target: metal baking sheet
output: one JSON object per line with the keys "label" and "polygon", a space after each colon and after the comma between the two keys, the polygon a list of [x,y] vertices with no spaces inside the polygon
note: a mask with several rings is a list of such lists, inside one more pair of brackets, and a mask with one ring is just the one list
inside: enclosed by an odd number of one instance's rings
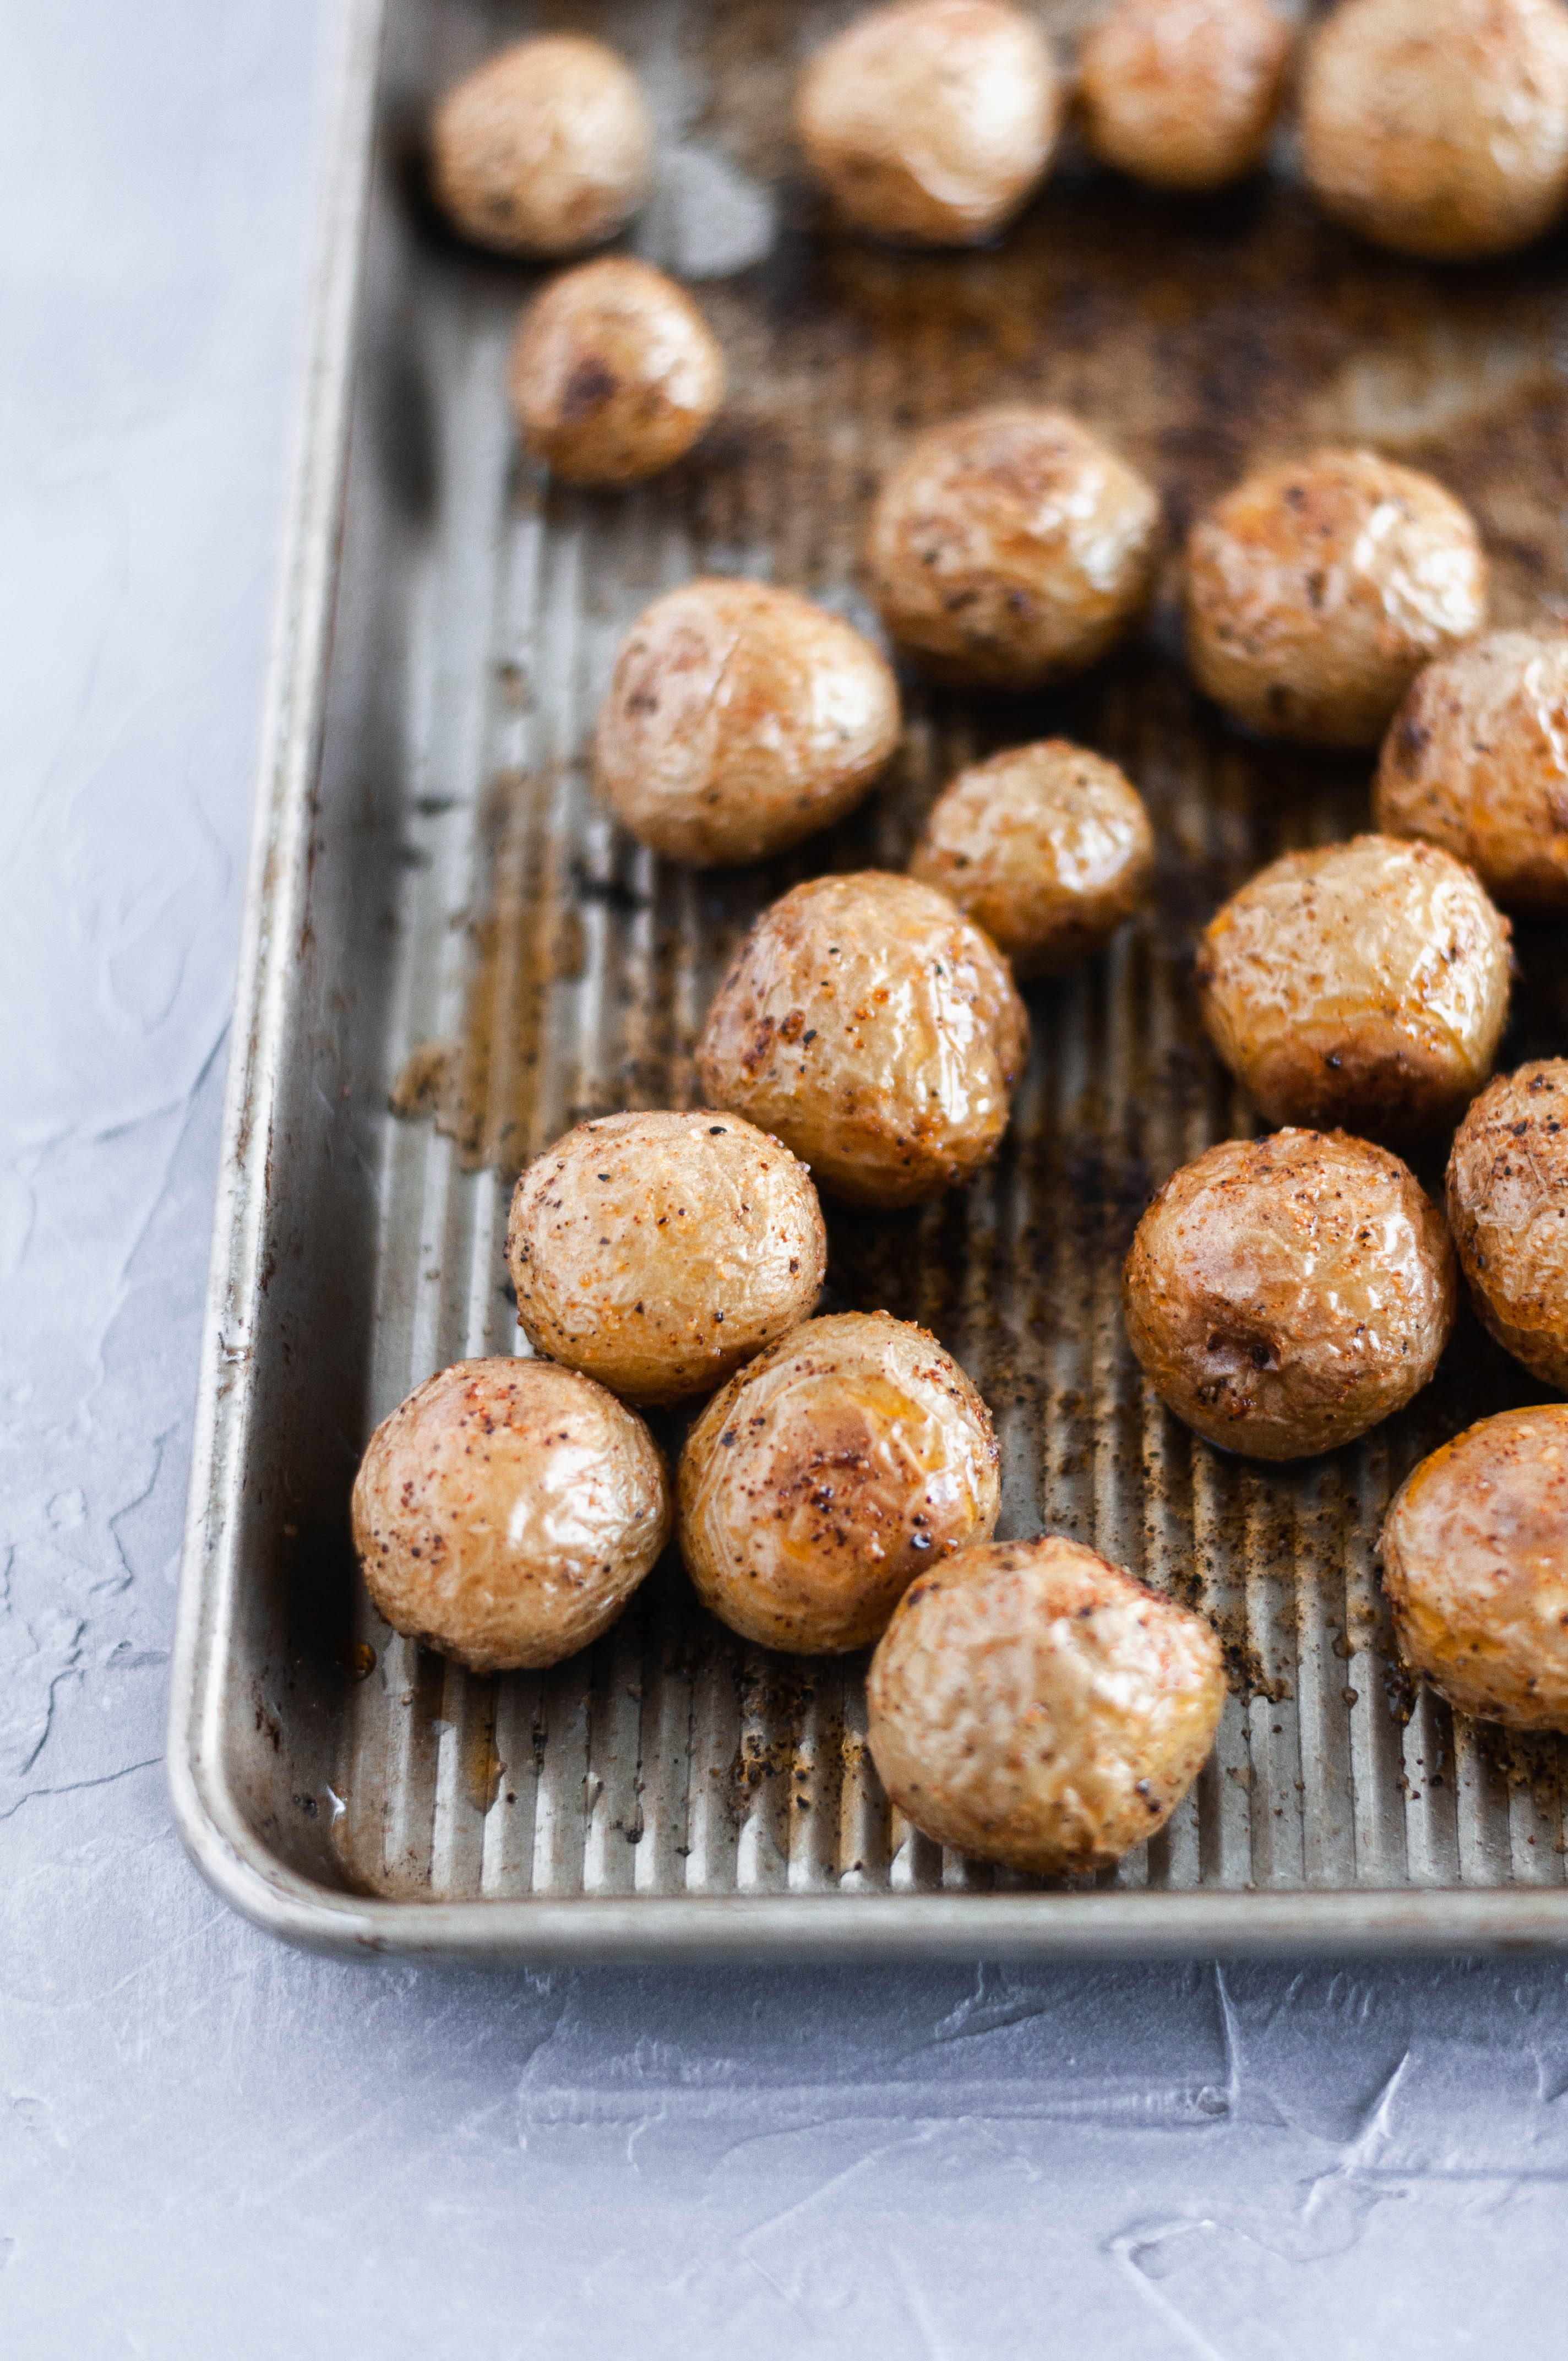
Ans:
{"label": "metal baking sheet", "polygon": [[[1212,1138],[1252,1127],[1198,1028],[1190,980],[1194,935],[1224,892],[1284,847],[1342,837],[1366,820],[1368,763],[1249,744],[1201,708],[1178,664],[1172,568],[1144,637],[1069,693],[1012,702],[908,688],[906,736],[894,776],[851,821],[775,865],[714,878],[667,868],[617,834],[591,799],[584,744],[620,634],[655,592],[701,569],[765,575],[866,620],[855,555],[869,489],[909,431],[987,398],[1030,394],[1082,412],[1163,488],[1173,530],[1252,462],[1330,440],[1367,441],[1435,471],[1475,507],[1493,558],[1497,620],[1559,611],[1568,593],[1564,248],[1474,271],[1422,269],[1369,252],[1313,215],[1285,147],[1257,185],[1201,204],[1159,201],[1068,159],[1023,223],[993,251],[920,258],[839,240],[793,178],[784,125],[797,56],[848,10],[768,0],[625,0],[574,8],[348,0],[245,939],[172,1702],[170,1777],[184,1837],[217,1889],[263,1924],[302,1942],[466,1957],[955,1955],[1556,1945],[1568,1940],[1563,1746],[1474,1727],[1402,1680],[1379,1594],[1373,1547],[1387,1496],[1415,1458],[1472,1418],[1532,1393],[1467,1319],[1430,1392],[1360,1445],[1296,1468],[1248,1466],[1199,1443],[1145,1392],[1116,1308],[1120,1258],[1149,1189]],[[961,760],[1048,731],[1103,748],[1138,781],[1159,829],[1158,906],[1102,960],[1030,994],[1035,1051],[1002,1159],[974,1188],[910,1215],[830,1213],[829,1301],[922,1319],[957,1353],[992,1402],[1005,1452],[1003,1534],[1069,1532],[1212,1615],[1234,1678],[1214,1755],[1168,1829],[1100,1880],[1032,1883],[943,1852],[891,1813],[865,1750],[861,1661],[795,1662],[745,1646],[702,1615],[672,1558],[604,1642],[549,1675],[471,1679],[390,1633],[367,1609],[348,1544],[346,1497],[367,1433],[414,1382],[457,1356],[516,1349],[500,1242],[516,1169],[585,1111],[689,1103],[693,1035],[729,948],[758,906],[815,868],[901,863],[927,802]],[[561,22],[600,31],[638,60],[663,120],[665,178],[636,244],[694,276],[730,360],[731,400],[702,449],[649,488],[613,499],[552,490],[516,451],[502,393],[506,343],[533,275],[461,248],[422,199],[417,132],[433,93],[508,36]],[[1568,1038],[1563,930],[1525,931],[1508,1062]]]}

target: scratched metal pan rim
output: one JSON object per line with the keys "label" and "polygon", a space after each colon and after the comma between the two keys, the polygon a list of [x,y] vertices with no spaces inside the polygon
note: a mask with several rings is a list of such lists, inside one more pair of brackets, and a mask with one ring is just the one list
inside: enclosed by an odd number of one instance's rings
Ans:
{"label": "scratched metal pan rim", "polygon": [[[1168,577],[1138,643],[1069,692],[1014,704],[908,687],[906,740],[890,783],[825,839],[766,870],[683,875],[618,838],[587,787],[586,733],[620,632],[657,589],[699,570],[766,573],[864,620],[855,547],[869,487],[911,429],[988,398],[1031,393],[1083,412],[1164,488],[1176,525],[1255,458],[1328,441],[1372,442],[1435,470],[1475,509],[1493,555],[1499,623],[1568,599],[1557,519],[1568,489],[1568,271],[1558,246],[1481,273],[1437,273],[1374,255],[1314,217],[1284,170],[1221,205],[1165,209],[1106,177],[1069,171],[995,249],[947,259],[883,254],[824,234],[792,181],[781,126],[804,16],[791,0],[347,0],[320,210],[304,411],[295,456],[242,950],[174,1660],[168,1762],[177,1822],[197,1864],[225,1899],[280,1937],[328,1950],[510,1961],[1474,1951],[1568,1945],[1564,1747],[1472,1726],[1401,1680],[1373,1557],[1384,1503],[1424,1449],[1529,1389],[1471,1325],[1413,1409],[1355,1447],[1285,1470],[1223,1458],[1175,1423],[1144,1390],[1118,1317],[1120,1256],[1151,1185],[1250,1116],[1212,1062],[1191,1002],[1191,941],[1220,896],[1274,852],[1365,823],[1366,765],[1254,745],[1219,726],[1181,677]],[[662,1564],[608,1639],[554,1673],[470,1680],[378,1624],[357,1581],[345,1524],[351,1474],[370,1427],[423,1375],[467,1353],[517,1349],[500,1244],[511,1175],[581,1111],[691,1101],[691,1039],[729,946],[762,903],[813,867],[900,866],[928,800],[960,762],[1046,733],[1079,737],[1124,763],[1148,799],[1160,841],[1157,907],[1096,963],[1029,994],[1036,1046],[1000,1160],[969,1192],[892,1219],[830,1210],[829,1303],[920,1317],[957,1353],[992,1404],[1003,1448],[1003,1533],[1068,1531],[1212,1616],[1235,1677],[1213,1758],[1167,1831],[1101,1878],[1048,1887],[943,1853],[891,1814],[864,1746],[863,1661],[801,1664],[747,1648],[702,1617],[676,1565]],[[404,158],[433,92],[531,23],[596,28],[634,56],[662,113],[666,177],[637,242],[692,277],[727,348],[733,394],[715,434],[666,478],[616,500],[551,490],[516,454],[503,401],[506,344],[532,274],[466,252],[433,224]],[[1561,1046],[1568,1020],[1562,931],[1527,929],[1508,1063]]]}

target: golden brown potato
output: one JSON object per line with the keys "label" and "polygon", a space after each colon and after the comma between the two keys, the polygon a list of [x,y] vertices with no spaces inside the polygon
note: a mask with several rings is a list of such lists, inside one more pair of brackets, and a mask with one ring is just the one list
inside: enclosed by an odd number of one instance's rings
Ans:
{"label": "golden brown potato", "polygon": [[1306,177],[1328,212],[1371,240],[1402,253],[1431,258],[1465,258],[1502,253],[1536,236],[1556,215],[1568,191],[1568,18],[1556,0],[1345,0],[1324,22],[1308,47],[1299,94],[1302,150]]}
{"label": "golden brown potato", "polygon": [[738,1109],[784,1140],[810,1164],[819,1185],[852,1202],[889,1207],[916,1202],[970,1178],[991,1158],[1001,1139],[1027,1045],[1027,1022],[1005,962],[986,936],[933,888],[906,878],[872,871],[798,884],[762,914],[740,946],[709,1010],[696,1052],[700,1084],[710,1105]]}
{"label": "golden brown potato", "polygon": [[644,611],[620,650],[597,728],[594,762],[599,789],[623,827],[664,856],[701,866],[735,864],[769,857],[831,824],[859,804],[895,751],[902,721],[896,682],[881,653],[850,625],[794,593],[745,580],[700,578],[665,595]]}
{"label": "golden brown potato", "polygon": [[810,1173],[784,1146],[732,1114],[654,1112],[623,1114],[579,1125],[527,1168],[516,1183],[507,1236],[507,1258],[517,1295],[520,1323],[536,1349],[639,1403],[666,1403],[711,1390],[769,1342],[798,1325],[813,1311],[826,1268],[826,1233]]}
{"label": "golden brown potato", "polygon": [[1382,1529],[1383,1576],[1401,1653],[1457,1710],[1530,1730],[1568,1730],[1568,1404],[1507,1411],[1477,1422],[1420,1464],[1396,1497]]}
{"label": "golden brown potato", "polygon": [[985,1404],[963,1371],[925,1329],[881,1312],[836,1315],[808,1322],[739,1373],[708,1406],[687,1439],[678,1474],[679,1542],[698,1596],[732,1629],[759,1644],[803,1653],[837,1653],[863,1645],[880,1635],[905,1587],[933,1561],[992,1533],[999,1508],[998,1449]]}
{"label": "golden brown potato", "polygon": [[1018,9],[991,0],[903,0],[861,17],[821,49],[803,76],[796,101],[796,133],[808,168],[850,227],[895,241],[935,247],[966,246],[988,238],[1020,209],[1048,168],[1059,127],[1060,104],[1050,50],[1043,34]]}
{"label": "golden brown potato", "polygon": [[1118,767],[1099,755],[1058,739],[1003,752],[958,774],[934,806],[910,863],[911,874],[944,891],[1004,952],[1020,978],[1057,974],[1102,948],[1145,897],[1153,865],[1153,835],[1142,800]]}
{"label": "golden brown potato", "polygon": [[1366,834],[1344,843],[1287,854],[1260,872],[1217,913],[1202,938],[1196,972],[1204,1021],[1218,1052],[1268,1122],[1333,1126],[1392,1140],[1419,1137],[1453,1122],[1488,1077],[1506,1017],[1509,986],[1509,928],[1471,871],[1433,846]]}
{"label": "golden brown potato", "polygon": [[511,350],[509,384],[512,408],[528,445],[564,482],[587,486],[623,486],[642,480],[679,460],[705,432],[722,401],[725,378],[722,352],[695,302],[663,273],[641,261],[616,255],[583,265],[554,280],[522,313]]}
{"label": "golden brown potato", "polygon": [[1170,1410],[1210,1441],[1245,1455],[1277,1461],[1310,1455],[1352,1440],[1402,1407],[1432,1378],[1454,1318],[1457,1276],[1442,1217],[1397,1156],[1348,1135],[1287,1129],[1264,1139],[1223,1141],[1173,1175],[1143,1214],[1124,1269],[1122,1294],[1129,1340],[1146,1378]]}
{"label": "golden brown potato", "polygon": [[1014,403],[981,411],[921,434],[886,479],[872,508],[866,555],[871,593],[892,636],[936,679],[1014,690],[1035,687],[1098,662],[1147,602],[1157,555],[1161,507],[1156,491],[1074,418],[1061,411]]}
{"label": "golden brown potato", "polygon": [[1212,1743],[1226,1694],[1221,1651],[1210,1625],[1081,1545],[1054,1534],[1036,1541],[973,1546],[910,1585],[875,1654],[868,1682],[869,1746],[893,1803],[926,1835],[959,1851],[1029,1872],[1058,1875],[1105,1868],[1163,1826],[1200,1770]]}
{"label": "golden brown potato", "polygon": [[1504,906],[1559,912],[1568,909],[1568,634],[1501,631],[1485,635],[1420,673],[1395,718],[1383,748],[1374,792],[1374,821],[1384,833],[1432,840],[1474,867],[1493,896]]}
{"label": "golden brown potato", "polygon": [[642,1421],[589,1378],[546,1362],[501,1357],[459,1362],[425,1381],[378,1428],[367,1447],[352,1494],[354,1541],[371,1600],[393,1628],[477,1672],[551,1665],[592,1642],[614,1621],[669,1538],[673,1511],[663,1461]]}
{"label": "golden brown potato", "polygon": [[1281,102],[1292,43],[1290,29],[1262,0],[1114,0],[1109,14],[1088,34],[1080,55],[1078,86],[1085,143],[1098,159],[1156,188],[1188,192],[1212,190],[1254,171],[1264,159]]}
{"label": "golden brown potato", "polygon": [[506,254],[559,258],[600,243],[613,236],[644,203],[652,187],[655,145],[652,121],[635,77],[619,55],[594,38],[554,33],[521,41],[501,51],[448,90],[436,108],[432,124],[432,177],[437,201],[457,228],[470,239]]}
{"label": "golden brown potato", "polygon": [[1455,1136],[1447,1171],[1446,1192],[1449,1224],[1476,1312],[1494,1337],[1537,1378],[1562,1392],[1568,1392],[1568,1059],[1533,1061],[1497,1080],[1473,1103]]}
{"label": "golden brown potato", "polygon": [[1197,684],[1240,721],[1261,732],[1310,743],[1357,747],[1376,744],[1418,670],[1482,628],[1486,617],[1486,567],[1475,527],[1466,511],[1431,478],[1366,452],[1323,450],[1300,462],[1265,469],[1244,481],[1196,523],[1189,539],[1186,593],[1188,656]]}

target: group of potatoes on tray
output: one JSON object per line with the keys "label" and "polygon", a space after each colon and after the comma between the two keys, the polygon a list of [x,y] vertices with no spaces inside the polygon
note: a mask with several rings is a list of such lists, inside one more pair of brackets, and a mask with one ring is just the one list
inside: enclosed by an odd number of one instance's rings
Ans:
{"label": "group of potatoes on tray", "polygon": [[[371,1438],[354,1493],[355,1538],[373,1599],[392,1625],[479,1671],[557,1663],[606,1631],[674,1532],[698,1597],[748,1641],[810,1653],[876,1646],[868,1686],[870,1748],[892,1798],[930,1836],[1027,1871],[1094,1869],[1161,1827],[1209,1752],[1225,1686],[1208,1623],[1061,1536],[996,1544],[998,1450],[985,1402],[933,1336],[883,1312],[815,1318],[827,1246],[818,1194],[894,1209],[970,1179],[997,1149],[1028,1042],[1014,976],[1052,975],[1102,948],[1146,895],[1155,841],[1135,787],[1102,755],[1053,739],[965,770],[937,801],[905,874],[832,874],[795,886],[757,919],[712,1001],[696,1050],[703,1111],[627,1114],[582,1124],[523,1171],[513,1197],[507,1255],[532,1357],[462,1362],[421,1386]],[[1508,1010],[1509,907],[1568,911],[1568,638],[1486,631],[1486,566],[1473,520],[1433,479],[1365,452],[1326,452],[1252,476],[1193,527],[1185,564],[1188,655],[1197,683],[1245,729],[1314,744],[1381,747],[1371,835],[1279,859],[1223,906],[1200,947],[1199,998],[1212,1043],[1276,1132],[1215,1147],[1167,1181],[1139,1224],[1123,1280],[1128,1338],[1155,1391],[1199,1433],[1233,1451],[1279,1461],[1346,1443],[1410,1400],[1432,1375],[1455,1315],[1460,1267],[1485,1323],[1538,1378],[1568,1392],[1568,1060],[1547,1060],[1486,1085]],[[895,675],[868,638],[803,598],[754,581],[696,580],[653,602],[622,644],[595,735],[598,787],[628,829],[666,857],[702,866],[765,859],[840,818],[886,770],[902,730]],[[865,570],[889,639],[928,676],[988,689],[1035,688],[1095,663],[1134,622],[1151,592],[1162,515],[1157,492],[1075,418],[1020,403],[950,422],[916,439],[873,503]],[[1568,61],[1556,0],[1349,0],[1314,38],[1302,95],[1309,172],[1336,210],[1410,251],[1483,251],[1540,228],[1568,181]],[[989,0],[912,0],[854,25],[806,73],[798,121],[807,162],[854,225],[928,244],[986,236],[1022,203],[1047,166],[1062,105],[1048,51],[1027,19]],[[1415,1470],[1385,1523],[1384,1574],[1406,1657],[1459,1707],[1531,1727],[1568,1727],[1568,1404],[1486,1420]],[[448,95],[434,126],[436,191],[461,227],[503,249],[558,255],[610,236],[648,192],[652,137],[630,73],[596,43],[553,38],[520,45]],[[722,399],[723,358],[694,304],[660,274],[619,257],[556,280],[523,319],[511,384],[526,438],[568,480],[630,483],[689,449]],[[1080,113],[1097,153],[1164,185],[1212,185],[1255,164],[1278,107],[1289,41],[1258,0],[1123,0],[1084,47]],[[1444,1219],[1393,1148],[1455,1124]],[[641,1410],[702,1400],[671,1479]],[[1503,107],[1515,145],[1449,136],[1463,108]],[[1361,177],[1360,214],[1324,160],[1359,107],[1363,131],[1338,153]],[[1403,44],[1393,83],[1358,72],[1378,41]],[[1424,89],[1430,155],[1397,113]]]}

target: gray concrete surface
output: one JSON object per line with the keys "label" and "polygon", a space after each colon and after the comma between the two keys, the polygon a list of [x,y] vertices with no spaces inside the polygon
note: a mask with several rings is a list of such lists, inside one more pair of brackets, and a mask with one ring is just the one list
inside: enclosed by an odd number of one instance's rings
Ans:
{"label": "gray concrete surface", "polygon": [[1499,2350],[1541,2361],[1568,2348],[1557,2271],[1568,2214],[1568,1995],[1558,1966],[757,1975],[563,1973],[483,1981],[395,1965],[351,1968],[286,1954],[228,1916],[189,1871],[170,1829],[159,1758],[232,965],[305,253],[313,108],[330,0],[15,0],[0,13],[0,2352],[8,2356],[1120,2356],[1322,2361]]}

